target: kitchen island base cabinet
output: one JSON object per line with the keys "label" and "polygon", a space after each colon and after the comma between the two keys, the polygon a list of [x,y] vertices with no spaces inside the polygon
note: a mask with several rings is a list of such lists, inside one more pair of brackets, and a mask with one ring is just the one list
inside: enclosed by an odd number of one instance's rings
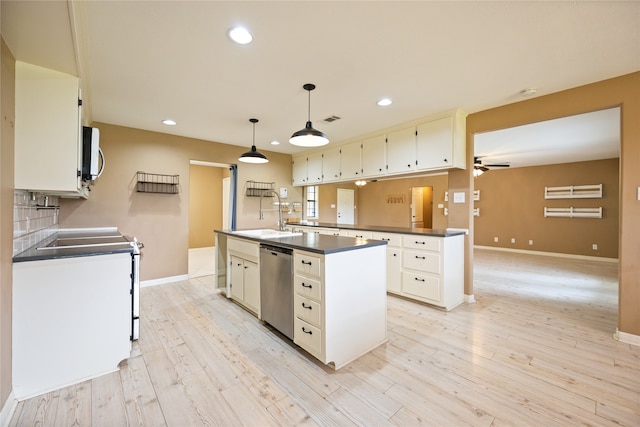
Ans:
{"label": "kitchen island base cabinet", "polygon": [[13,391],[16,399],[21,400],[80,382],[118,370],[119,363],[130,356],[131,315],[132,311],[131,284],[132,261],[130,253],[115,254],[43,260],[13,263]]}
{"label": "kitchen island base cabinet", "polygon": [[261,314],[260,287],[259,244],[248,240],[243,239],[227,238],[227,258],[229,261],[229,272],[227,286],[227,297],[231,298],[253,313],[259,318]]}
{"label": "kitchen island base cabinet", "polygon": [[322,255],[300,251],[294,251],[294,343],[298,345],[325,364],[331,364],[338,369],[380,345],[386,341],[386,246],[375,246],[367,248]]}

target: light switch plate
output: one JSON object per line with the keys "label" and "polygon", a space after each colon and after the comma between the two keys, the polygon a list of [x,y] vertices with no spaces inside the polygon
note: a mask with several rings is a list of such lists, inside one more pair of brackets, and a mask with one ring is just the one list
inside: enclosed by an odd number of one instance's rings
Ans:
{"label": "light switch plate", "polygon": [[465,203],[465,193],[463,192],[454,192],[454,203]]}

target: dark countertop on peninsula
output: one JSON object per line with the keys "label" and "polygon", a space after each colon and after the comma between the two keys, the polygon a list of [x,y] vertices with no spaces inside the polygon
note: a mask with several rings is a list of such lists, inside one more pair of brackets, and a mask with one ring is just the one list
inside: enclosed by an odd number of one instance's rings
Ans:
{"label": "dark countertop on peninsula", "polygon": [[[120,234],[117,228],[104,227],[96,229],[63,229],[34,246],[16,255],[12,259],[14,263],[21,262],[32,261],[105,255],[119,253],[129,253],[133,252],[133,242],[128,238]],[[43,250],[38,248],[46,247],[60,239],[73,239],[76,238],[83,239],[87,243],[95,243],[95,246],[89,246],[73,248],[60,246]],[[106,246],[98,244],[112,242],[116,244]]]}
{"label": "dark countertop on peninsula", "polygon": [[244,235],[227,230],[214,230],[214,232],[237,238],[245,239],[275,246],[306,251],[326,255],[334,253],[356,250],[370,247],[386,245],[387,241],[338,236],[321,235],[314,233],[301,233],[303,234],[276,238],[263,238]]}
{"label": "dark countertop on peninsula", "polygon": [[438,237],[447,237],[467,234],[466,230],[452,229],[441,229],[419,228],[402,227],[382,226],[360,225],[343,224],[319,222],[307,221],[301,221],[297,223],[287,223],[287,225],[292,227],[299,226],[304,226],[324,228],[334,228],[348,230],[355,230],[381,232],[385,232],[403,234],[407,234],[424,235]]}

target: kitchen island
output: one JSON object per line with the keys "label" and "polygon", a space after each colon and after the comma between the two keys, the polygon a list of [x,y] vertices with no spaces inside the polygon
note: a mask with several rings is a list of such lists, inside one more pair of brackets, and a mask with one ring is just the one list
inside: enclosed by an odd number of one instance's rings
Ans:
{"label": "kitchen island", "polygon": [[388,242],[386,259],[387,267],[387,292],[418,301],[447,310],[451,310],[464,302],[464,236],[467,230],[416,228],[341,224],[303,221],[303,222],[287,224],[287,229],[293,232],[301,232],[318,235],[349,236],[364,239],[382,240]]}
{"label": "kitchen island", "polygon": [[218,273],[225,268],[227,298],[231,298],[261,319],[260,282],[260,244],[292,250],[292,278],[293,342],[323,363],[332,365],[338,369],[380,345],[386,341],[386,241],[339,236],[317,235],[313,233],[300,233],[268,238],[225,230],[216,230],[216,249],[218,253]]}

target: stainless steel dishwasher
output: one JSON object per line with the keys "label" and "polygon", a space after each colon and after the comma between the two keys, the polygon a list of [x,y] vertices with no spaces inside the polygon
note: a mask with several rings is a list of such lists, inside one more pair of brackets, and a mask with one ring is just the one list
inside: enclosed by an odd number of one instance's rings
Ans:
{"label": "stainless steel dishwasher", "polygon": [[261,314],[262,320],[268,323],[289,338],[293,339],[294,322],[293,307],[293,274],[292,270],[293,250],[266,244],[260,244],[260,280]]}

